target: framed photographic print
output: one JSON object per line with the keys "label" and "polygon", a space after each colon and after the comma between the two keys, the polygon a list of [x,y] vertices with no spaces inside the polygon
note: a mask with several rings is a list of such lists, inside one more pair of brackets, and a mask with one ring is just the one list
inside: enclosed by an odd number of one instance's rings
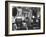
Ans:
{"label": "framed photographic print", "polygon": [[35,2],[24,2],[20,1],[22,2],[18,1],[5,1],[5,35],[8,36],[22,35],[27,35],[40,34],[44,34],[45,32],[45,3]]}

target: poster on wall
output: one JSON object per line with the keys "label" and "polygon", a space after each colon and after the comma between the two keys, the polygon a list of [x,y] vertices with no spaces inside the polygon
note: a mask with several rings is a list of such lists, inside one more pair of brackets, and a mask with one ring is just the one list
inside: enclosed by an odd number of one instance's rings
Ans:
{"label": "poster on wall", "polygon": [[11,36],[20,35],[27,35],[40,34],[44,34],[45,32],[45,3],[33,2],[27,2],[13,1],[5,1],[5,34],[6,36],[11,35]]}

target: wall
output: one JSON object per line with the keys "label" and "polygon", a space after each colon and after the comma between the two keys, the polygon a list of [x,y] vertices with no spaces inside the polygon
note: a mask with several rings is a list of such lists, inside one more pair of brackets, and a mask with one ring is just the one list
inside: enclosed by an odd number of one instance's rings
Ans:
{"label": "wall", "polygon": [[[5,37],[4,35],[5,35],[5,20],[4,19],[5,19],[5,0],[0,0],[0,37]],[[24,36],[16,36],[16,37],[46,37],[46,32],[45,32],[45,34],[40,34],[40,35],[24,35]],[[45,6],[46,6],[46,0],[17,0],[17,1],[29,1],[30,2],[33,1],[33,2],[44,2],[45,3]],[[46,15],[45,15],[45,18],[46,18]],[[46,7],[45,8],[46,9]],[[15,0],[14,1],[15,1]],[[45,10],[46,11],[46,10]],[[46,14],[46,13],[45,13]],[[45,20],[46,21],[46,20]],[[46,24],[46,23],[45,24]],[[45,25],[46,26],[46,25]],[[46,31],[46,30],[45,31]],[[13,37],[13,36],[12,37]],[[15,36],[14,36],[15,37]]]}

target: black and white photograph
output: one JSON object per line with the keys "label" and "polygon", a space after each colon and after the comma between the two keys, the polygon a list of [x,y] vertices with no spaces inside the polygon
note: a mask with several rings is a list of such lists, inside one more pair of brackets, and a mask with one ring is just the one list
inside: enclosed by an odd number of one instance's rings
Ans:
{"label": "black and white photograph", "polygon": [[40,8],[38,7],[13,7],[12,10],[12,19],[13,17],[12,22],[13,20],[12,25],[12,30],[29,30],[40,29]]}
{"label": "black and white photograph", "polygon": [[44,9],[45,11],[44,7],[45,9],[45,4],[43,3],[39,3],[31,2],[33,3],[29,2],[13,2],[15,1],[12,2],[6,1],[5,7],[6,13],[5,11],[6,15],[6,20],[8,21],[5,21],[6,26],[5,24],[6,28],[6,35],[21,35],[25,34],[23,35],[28,34],[44,34],[45,30],[44,26],[45,27],[44,21],[46,20],[44,20],[45,16],[44,18],[45,15],[44,12],[45,14]]}

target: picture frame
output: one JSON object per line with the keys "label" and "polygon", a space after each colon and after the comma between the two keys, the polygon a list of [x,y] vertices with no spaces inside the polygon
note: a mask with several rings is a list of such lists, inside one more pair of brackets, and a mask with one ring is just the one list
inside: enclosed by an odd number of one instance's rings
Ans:
{"label": "picture frame", "polygon": [[[17,35],[18,36],[18,35],[34,35],[34,34],[45,34],[45,3],[40,3],[40,2],[5,1],[5,36],[16,36]],[[15,21],[18,20],[18,22]],[[30,20],[27,19],[30,19]],[[27,20],[28,20],[28,21]],[[30,21],[31,20],[31,21]],[[32,20],[33,20],[33,21]]]}

